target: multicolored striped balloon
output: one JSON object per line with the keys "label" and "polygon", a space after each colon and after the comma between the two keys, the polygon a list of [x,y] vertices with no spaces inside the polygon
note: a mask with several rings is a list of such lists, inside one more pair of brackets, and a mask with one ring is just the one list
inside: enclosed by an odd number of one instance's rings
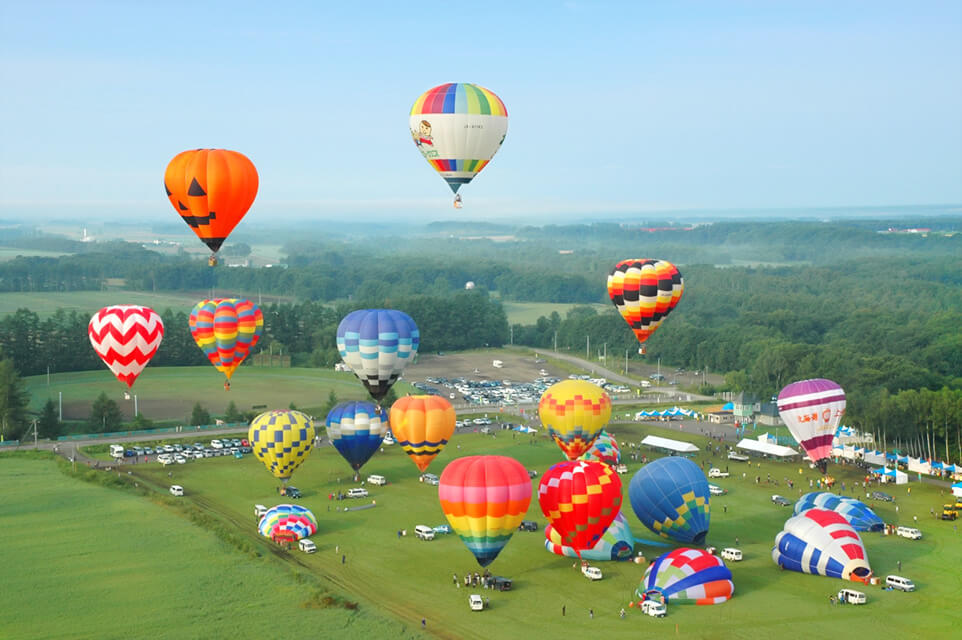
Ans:
{"label": "multicolored striped balloon", "polygon": [[279,538],[300,540],[316,533],[318,526],[317,520],[311,511],[298,505],[290,504],[282,504],[270,508],[260,520],[258,526],[258,530],[261,535],[272,539]]}
{"label": "multicolored striped balloon", "polygon": [[672,456],[658,459],[648,463],[635,473],[629,484],[629,498],[633,511],[642,523],[656,534],[683,543],[704,544],[710,522],[710,493],[707,479],[698,465],[686,458]]}
{"label": "multicolored striped balloon", "polygon": [[603,429],[594,441],[589,449],[578,459],[585,460],[590,460],[604,463],[613,466],[618,464],[621,460],[620,449],[617,442],[613,436]]}
{"label": "multicolored striped balloon", "polygon": [[580,380],[566,380],[553,385],[546,390],[539,401],[538,411],[542,424],[570,461],[576,459],[587,451],[611,418],[611,399],[605,391],[595,384]]}
{"label": "multicolored striped balloon", "polygon": [[103,308],[93,315],[88,325],[88,337],[95,351],[116,377],[130,388],[159,348],[164,334],[164,325],[159,315],[153,310],[147,307],[135,305],[117,305]]}
{"label": "multicolored striped balloon", "polygon": [[441,474],[438,491],[442,510],[451,526],[475,557],[480,566],[486,567],[497,557],[521,522],[529,506],[532,492],[531,481],[525,468],[514,459],[502,456],[472,456],[457,459],[448,464]]}
{"label": "multicolored striped balloon", "polygon": [[336,334],[336,344],[343,362],[351,369],[377,402],[383,399],[409,363],[413,361],[419,347],[419,331],[413,320],[404,312],[388,309],[364,309],[351,312],[340,321]]}
{"label": "multicolored striped balloon", "polygon": [[392,405],[389,416],[389,422],[395,439],[423,474],[435,457],[441,452],[455,431],[456,413],[448,400],[439,396],[425,395],[414,395],[400,398]]}
{"label": "multicolored striped balloon", "polygon": [[215,299],[201,301],[195,305],[189,317],[189,324],[192,336],[214,367],[229,379],[257,343],[263,330],[263,315],[259,307],[250,301],[242,299]]}
{"label": "multicolored striped balloon", "polygon": [[733,596],[734,588],[731,572],[721,559],[702,549],[680,548],[659,557],[649,565],[635,595],[642,600],[653,598],[668,603],[693,603],[699,605],[719,604],[728,600]]}
{"label": "multicolored striped balloon", "polygon": [[276,478],[286,482],[298,466],[306,459],[312,448],[315,435],[315,430],[311,418],[301,412],[293,410],[276,410],[263,413],[254,418],[250,425],[248,438],[254,454]]}
{"label": "multicolored striped balloon", "polygon": [[[623,513],[619,511],[618,515],[599,540],[591,549],[580,551],[580,559],[590,561],[625,561],[631,559],[634,545],[634,539],[627,520]],[[579,557],[579,553],[572,547],[563,544],[561,536],[550,523],[545,530],[545,548],[552,553],[569,557]]]}
{"label": "multicolored striped balloon", "polygon": [[411,135],[417,147],[427,161],[442,177],[455,194],[463,184],[469,183],[485,167],[500,148],[506,136],[508,121],[506,108],[500,98],[488,89],[470,83],[447,83],[430,89],[418,98],[411,109],[409,121]]}
{"label": "multicolored striped balloon", "polygon": [[581,552],[595,546],[620,512],[622,501],[622,482],[611,467],[602,463],[578,460],[559,463],[553,466],[543,475],[539,485],[538,500],[542,511],[559,535],[561,544],[572,547],[580,557]]}
{"label": "multicolored striped balloon", "polygon": [[[684,290],[684,279],[676,267],[665,260],[641,258],[624,260],[616,264],[607,277],[607,288],[609,296],[618,311],[629,325],[638,341],[642,345],[658,328],[679,302]],[[643,345],[639,352],[644,353]]]}
{"label": "multicolored striped balloon", "polygon": [[346,402],[335,405],[328,414],[326,420],[327,433],[333,445],[355,471],[359,470],[381,446],[388,429],[388,419],[387,412],[368,402]]}
{"label": "multicolored striped balloon", "polygon": [[782,568],[800,572],[861,582],[866,582],[872,574],[863,542],[858,534],[847,520],[838,513],[824,509],[811,508],[787,520],[782,531],[776,537],[772,555],[773,561]]}
{"label": "multicolored striped balloon", "polygon": [[828,492],[812,492],[801,496],[794,506],[794,511],[796,515],[812,508],[820,508],[836,512],[847,520],[856,531],[881,531],[885,528],[884,522],[868,505],[854,498],[841,496]]}
{"label": "multicolored striped balloon", "polygon": [[839,385],[831,380],[818,378],[793,382],[782,389],[778,396],[777,405],[781,418],[811,461],[817,464],[824,474],[831,454],[832,441],[844,413],[846,405],[845,393]]}

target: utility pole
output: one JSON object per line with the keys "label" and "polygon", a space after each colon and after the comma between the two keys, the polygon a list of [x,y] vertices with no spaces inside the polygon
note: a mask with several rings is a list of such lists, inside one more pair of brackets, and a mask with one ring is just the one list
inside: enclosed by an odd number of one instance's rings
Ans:
{"label": "utility pole", "polygon": [[586,335],[586,359],[590,359],[590,336]]}
{"label": "utility pole", "polygon": [[606,342],[604,343],[603,356],[604,366],[607,367],[607,344]]}
{"label": "utility pole", "polygon": [[555,330],[554,333],[554,351],[557,352],[557,330]]}
{"label": "utility pole", "polygon": [[63,420],[62,399],[62,391],[58,393],[59,415],[59,421],[62,422]]}
{"label": "utility pole", "polygon": [[625,354],[625,367],[624,372],[627,377],[628,374],[628,363],[629,349],[626,349]]}
{"label": "utility pole", "polygon": [[510,344],[513,345],[513,325],[511,325],[509,326],[510,332]]}

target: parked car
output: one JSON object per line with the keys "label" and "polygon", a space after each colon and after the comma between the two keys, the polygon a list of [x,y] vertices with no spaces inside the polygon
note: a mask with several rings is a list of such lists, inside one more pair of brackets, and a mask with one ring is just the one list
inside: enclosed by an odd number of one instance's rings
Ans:
{"label": "parked car", "polygon": [[451,534],[452,530],[449,524],[444,524],[433,527],[433,531],[437,534]]}
{"label": "parked car", "polygon": [[538,470],[528,469],[527,472],[529,476],[529,478],[534,478],[538,476]]}
{"label": "parked car", "polygon": [[472,611],[480,611],[484,609],[484,601],[479,594],[470,594],[469,597],[469,606]]}
{"label": "parked car", "polygon": [[711,468],[708,473],[708,478],[725,478],[729,477],[729,472],[716,468]]}
{"label": "parked car", "polygon": [[740,454],[733,452],[729,452],[727,456],[729,460],[743,462],[749,461],[749,456]]}
{"label": "parked car", "polygon": [[366,482],[373,485],[382,486],[387,484],[386,478],[382,475],[372,474],[367,477]]}
{"label": "parked car", "polygon": [[309,553],[315,553],[317,550],[315,543],[311,540],[306,538],[299,540],[298,544],[299,548],[302,552]]}
{"label": "parked car", "polygon": [[641,609],[642,613],[653,617],[665,617],[666,613],[666,606],[664,603],[654,600],[644,600],[641,605]]}
{"label": "parked car", "polygon": [[886,586],[903,591],[915,591],[915,584],[909,579],[900,576],[892,575],[888,575],[885,580]]}
{"label": "parked car", "polygon": [[583,575],[590,580],[594,581],[601,580],[603,576],[602,571],[598,567],[587,565],[583,565],[581,570]]}
{"label": "parked car", "polygon": [[259,504],[255,504],[254,509],[255,517],[260,518],[264,516],[268,510],[266,506]]}
{"label": "parked car", "polygon": [[501,591],[506,591],[512,589],[512,582],[510,579],[500,576],[496,576],[488,580],[491,588]]}
{"label": "parked car", "polygon": [[282,491],[282,495],[294,499],[298,499],[302,497],[302,495],[299,489],[293,486],[289,486],[284,490]]}
{"label": "parked car", "polygon": [[184,496],[184,490],[182,486],[178,485],[170,485],[169,491],[172,495],[177,496]]}
{"label": "parked car", "polygon": [[370,493],[364,488],[356,487],[348,490],[346,494],[346,498],[358,498],[367,497]]}
{"label": "parked car", "polygon": [[424,473],[419,477],[419,481],[428,484],[436,486],[439,484],[439,479],[437,475],[430,473]]}
{"label": "parked car", "polygon": [[222,449],[224,446],[223,442],[219,439],[211,439],[210,444],[211,448],[216,449]]}
{"label": "parked car", "polygon": [[781,506],[791,506],[791,502],[786,498],[782,496],[778,495],[773,495],[771,499],[772,503]]}
{"label": "parked car", "polygon": [[894,497],[890,495],[880,491],[875,491],[870,494],[870,497],[876,500],[879,500],[887,502],[893,502],[895,501]]}
{"label": "parked car", "polygon": [[728,492],[721,487],[715,484],[709,483],[709,491],[711,496],[718,496],[723,495]]}
{"label": "parked car", "polygon": [[896,530],[896,535],[909,539],[918,540],[922,538],[922,535],[919,529],[911,527],[899,526]]}
{"label": "parked car", "polygon": [[518,528],[519,531],[526,531],[533,532],[538,531],[539,526],[537,522],[528,520],[522,520]]}
{"label": "parked car", "polygon": [[725,560],[733,561],[734,562],[743,560],[743,555],[740,549],[734,548],[726,548],[721,551],[720,556]]}
{"label": "parked car", "polygon": [[416,536],[421,540],[425,541],[429,541],[434,539],[435,535],[433,528],[426,525],[416,525],[414,529]]}
{"label": "parked car", "polygon": [[178,464],[184,464],[188,461],[187,460],[183,455],[178,453],[179,454],[174,454],[174,461]]}
{"label": "parked car", "polygon": [[838,592],[837,596],[839,603],[846,604],[866,604],[866,597],[864,593],[853,589],[843,588]]}

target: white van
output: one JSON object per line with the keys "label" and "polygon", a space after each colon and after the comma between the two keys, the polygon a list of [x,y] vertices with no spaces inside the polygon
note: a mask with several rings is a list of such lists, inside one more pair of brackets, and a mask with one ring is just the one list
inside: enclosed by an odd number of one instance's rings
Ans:
{"label": "white van", "polygon": [[125,454],[125,450],[123,446],[116,444],[112,444],[110,447],[110,456],[116,458],[123,458]]}
{"label": "white van", "polygon": [[307,553],[315,553],[317,550],[316,546],[311,539],[301,539],[298,544],[300,551]]}
{"label": "white van", "polygon": [[262,518],[267,512],[267,507],[263,505],[259,504],[255,504],[254,509],[255,517]]}
{"label": "white van", "polygon": [[844,588],[839,591],[837,596],[840,603],[847,604],[866,604],[866,597],[864,593],[852,589]]}
{"label": "white van", "polygon": [[724,560],[735,561],[741,561],[743,558],[742,552],[736,548],[726,548],[722,550],[720,555]]}
{"label": "white van", "polygon": [[917,540],[921,539],[922,535],[920,531],[916,528],[911,527],[899,526],[896,530],[897,535],[905,538]]}
{"label": "white van", "polygon": [[352,488],[347,491],[346,496],[349,498],[356,498],[367,497],[369,494],[367,490],[363,488]]}
{"label": "white van", "polygon": [[170,493],[175,496],[183,496],[184,492],[183,487],[179,485],[171,485],[169,489]]}
{"label": "white van", "polygon": [[415,525],[415,533],[418,538],[425,541],[433,540],[435,536],[435,532],[431,527],[424,525]]}
{"label": "white van", "polygon": [[603,576],[602,572],[599,567],[589,566],[582,566],[582,574],[588,579],[593,581],[597,580],[601,580]]}
{"label": "white van", "polygon": [[371,475],[367,477],[366,482],[370,484],[375,485],[382,486],[387,484],[386,478],[381,475]]}
{"label": "white van", "polygon": [[915,587],[914,583],[908,579],[900,576],[892,575],[888,575],[886,578],[886,585],[898,590],[907,591],[914,591]]}
{"label": "white van", "polygon": [[642,613],[654,617],[664,617],[666,614],[666,607],[664,603],[653,600],[644,600],[641,606]]}

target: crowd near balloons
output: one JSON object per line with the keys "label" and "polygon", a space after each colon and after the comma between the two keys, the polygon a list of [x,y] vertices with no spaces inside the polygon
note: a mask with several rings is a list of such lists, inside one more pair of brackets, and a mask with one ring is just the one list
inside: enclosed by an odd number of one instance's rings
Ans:
{"label": "crowd near balloons", "polygon": [[[448,445],[456,436],[456,411],[447,399],[434,395],[406,395],[385,406],[390,390],[417,356],[421,336],[415,320],[401,309],[352,310],[339,322],[334,338],[341,358],[370,396],[370,400],[338,403],[325,416],[323,432],[356,477],[391,434],[421,474],[441,466],[437,500],[451,527],[482,568],[495,562],[528,512],[535,482],[538,505],[550,524],[545,529],[546,563],[572,557],[583,563],[632,560],[636,541],[628,516],[632,514],[657,539],[680,546],[650,561],[638,586],[626,599],[635,607],[653,599],[663,603],[720,604],[734,596],[734,579],[724,560],[705,548],[711,520],[711,493],[704,471],[688,458],[671,456],[646,462],[624,485],[615,467],[621,464],[621,448],[607,427],[612,415],[612,400],[604,389],[585,380],[564,380],[545,390],[537,407],[542,426],[559,449],[558,461],[535,481],[517,459],[500,455],[457,456]],[[461,208],[460,188],[470,183],[491,161],[507,134],[507,107],[491,90],[469,83],[447,83],[430,89],[416,99],[410,113],[410,133],[419,152],[456,195],[455,206]],[[859,532],[880,530],[885,524],[867,505],[853,499],[817,491],[801,497],[773,544],[773,568],[850,580],[867,580],[872,572]],[[218,250],[252,207],[258,190],[258,173],[250,159],[238,152],[218,148],[179,152],[168,164],[164,177],[165,192],[177,213],[210,250],[209,266],[216,267]],[[618,260],[606,279],[607,293],[645,353],[645,344],[679,304],[686,284],[676,265],[656,257]],[[199,300],[189,314],[189,328],[195,342],[222,378],[226,390],[265,330],[264,315],[255,303],[238,297]],[[92,346],[117,379],[131,387],[161,346],[165,328],[157,313],[145,306],[121,305],[103,308],[90,319],[88,331]],[[845,391],[831,380],[811,379],[788,384],[777,397],[779,413],[811,462],[826,472],[832,439],[845,410]],[[307,459],[320,433],[312,417],[294,410],[266,410],[251,421],[248,436],[254,454],[283,488]],[[271,539],[287,543],[324,531],[312,512],[294,504],[278,504],[259,517],[258,532]],[[625,495],[632,510],[622,509]]]}

